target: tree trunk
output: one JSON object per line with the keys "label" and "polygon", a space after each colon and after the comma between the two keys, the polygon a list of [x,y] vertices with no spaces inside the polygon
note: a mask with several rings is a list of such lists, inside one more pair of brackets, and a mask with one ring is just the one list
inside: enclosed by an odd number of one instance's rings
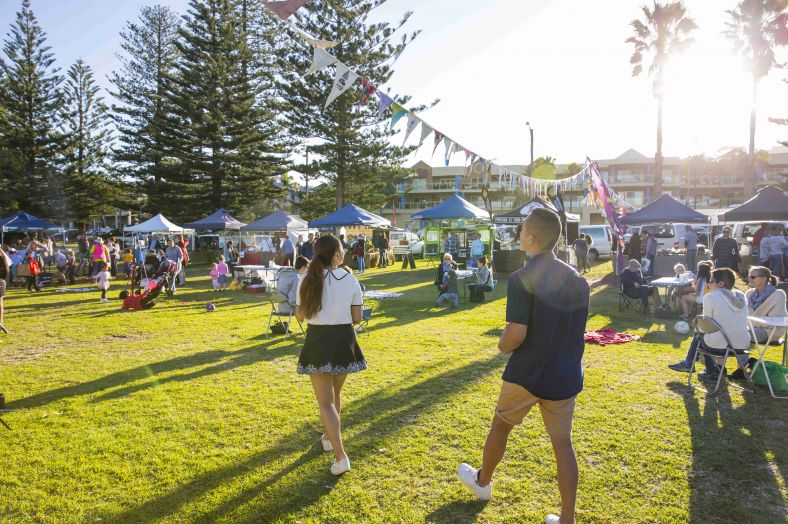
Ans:
{"label": "tree trunk", "polygon": [[746,195],[753,195],[756,191],[757,179],[755,157],[755,141],[757,102],[758,78],[753,74],[752,96],[752,100],[750,120],[748,159],[748,183],[744,185],[746,186]]}
{"label": "tree trunk", "polygon": [[341,209],[344,205],[345,180],[343,175],[338,175],[336,179],[336,204],[337,210]]}
{"label": "tree trunk", "polygon": [[662,128],[663,104],[662,95],[660,94],[657,98],[658,107],[657,124],[657,150],[655,156],[654,185],[654,193],[651,200],[655,200],[662,195],[662,169],[663,165],[662,146]]}

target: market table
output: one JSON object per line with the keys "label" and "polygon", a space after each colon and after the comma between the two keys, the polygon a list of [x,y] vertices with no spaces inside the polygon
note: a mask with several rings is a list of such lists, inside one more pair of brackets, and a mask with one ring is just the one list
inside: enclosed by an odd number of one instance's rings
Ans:
{"label": "market table", "polygon": [[272,266],[254,265],[236,265],[233,269],[233,276],[235,281],[239,283],[251,283],[253,278],[258,278],[263,281],[266,285],[267,290],[275,289],[276,283],[276,277],[281,267],[273,265]]}
{"label": "market table", "polygon": [[469,295],[468,287],[469,283],[475,283],[476,269],[472,269],[460,270],[455,270],[458,280],[462,281],[464,285],[460,286],[458,282],[459,299],[467,298]]}
{"label": "market table", "polygon": [[[758,360],[754,366],[752,371],[751,376],[755,373],[758,365],[764,366],[764,372],[771,396],[774,398],[788,399],[788,396],[781,396],[775,395],[771,382],[765,368],[764,357],[766,350],[770,345],[776,332],[780,328],[788,328],[788,317],[764,317],[748,316],[749,326],[755,341],[755,345],[758,351]],[[765,344],[759,344],[755,336],[754,327],[761,327],[766,329],[769,333],[767,340]],[[786,367],[788,360],[788,341],[784,336],[783,345],[782,365]]]}
{"label": "market table", "polygon": [[647,284],[656,287],[655,293],[659,293],[659,288],[666,288],[665,300],[661,303],[669,309],[670,307],[669,300],[671,295],[670,290],[684,286],[688,284],[688,282],[675,277],[663,277],[651,281]]}

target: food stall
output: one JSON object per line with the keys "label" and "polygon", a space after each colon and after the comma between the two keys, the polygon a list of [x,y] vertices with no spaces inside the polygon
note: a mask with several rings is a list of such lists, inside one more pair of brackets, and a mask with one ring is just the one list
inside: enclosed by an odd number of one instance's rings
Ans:
{"label": "food stall", "polygon": [[241,235],[246,245],[250,248],[254,245],[254,251],[246,250],[242,251],[244,259],[242,263],[247,264],[267,265],[274,259],[277,251],[275,246],[289,236],[295,246],[299,235],[306,237],[310,231],[307,222],[298,217],[281,210],[277,210],[270,214],[240,228]]}
{"label": "food stall", "polygon": [[[240,245],[240,228],[246,224],[239,221],[233,217],[224,209],[220,209],[210,215],[200,220],[185,224],[185,226],[203,233],[203,235],[198,235],[198,244],[200,238],[212,233],[216,238],[216,247],[209,245],[207,250],[209,254],[208,259],[203,261],[212,261],[211,259],[215,253],[214,249],[218,249],[223,250],[228,240],[233,240]],[[195,250],[200,246],[194,245]]]}
{"label": "food stall", "polygon": [[[365,210],[353,204],[348,204],[342,208],[321,218],[308,222],[309,227],[325,231],[330,230],[338,234],[339,228],[348,228],[363,232],[367,230],[388,230],[392,228],[391,222],[380,216]],[[365,257],[365,264],[369,267],[377,266],[379,261],[379,251],[371,244],[371,235],[368,235]],[[345,264],[350,267],[357,268],[355,259],[348,249],[345,253]]]}

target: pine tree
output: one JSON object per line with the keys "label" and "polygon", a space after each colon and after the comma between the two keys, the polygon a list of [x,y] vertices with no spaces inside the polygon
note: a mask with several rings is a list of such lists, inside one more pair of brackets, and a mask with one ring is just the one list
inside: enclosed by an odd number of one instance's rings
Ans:
{"label": "pine tree", "polygon": [[[349,90],[324,110],[325,102],[333,83],[333,67],[305,77],[312,60],[311,46],[293,44],[300,38],[291,32],[290,46],[280,52],[281,76],[280,93],[287,103],[286,123],[292,134],[308,147],[311,161],[309,165],[296,166],[297,170],[311,176],[326,179],[336,192],[335,207],[340,208],[349,200],[362,207],[379,208],[391,197],[385,189],[405,177],[406,172],[401,165],[405,156],[411,149],[393,145],[389,139],[394,133],[389,128],[387,118],[379,119],[377,113],[377,98],[373,96],[368,104],[359,104],[358,88]],[[293,17],[297,26],[315,38],[336,41],[339,45],[329,50],[337,58],[375,86],[383,87],[393,74],[393,64],[418,33],[397,35],[410,16],[410,11],[395,25],[386,22],[368,23],[367,19],[373,9],[383,4],[386,0],[326,0],[321,2],[311,1]],[[398,103],[405,105],[410,98],[394,96]],[[415,112],[424,107],[409,107]]]}
{"label": "pine tree", "polygon": [[0,205],[7,211],[22,209],[52,218],[49,202],[56,195],[57,177],[53,162],[59,145],[59,137],[56,131],[57,113],[61,105],[59,86],[62,80],[53,64],[55,60],[46,43],[46,35],[40,27],[31,8],[30,0],[22,0],[21,8],[4,43],[3,50],[7,60],[0,61],[0,103],[3,107],[3,116],[0,120],[0,139],[9,156],[3,163],[6,184],[0,196]]}
{"label": "pine tree", "polygon": [[145,208],[153,213],[164,209],[173,192],[164,178],[167,150],[162,135],[166,129],[167,99],[166,95],[169,85],[169,76],[173,71],[179,55],[175,43],[178,37],[179,16],[167,7],[157,5],[141,7],[138,23],[129,22],[121,35],[121,47],[126,54],[120,56],[121,70],[112,73],[110,80],[116,89],[112,94],[120,102],[113,105],[113,116],[118,134],[119,144],[114,153],[124,176],[136,182],[137,192],[147,197]]}
{"label": "pine tree", "polygon": [[64,104],[60,112],[63,137],[62,159],[63,181],[62,191],[63,211],[62,216],[75,219],[81,223],[86,223],[92,215],[110,213],[119,197],[119,181],[110,179],[107,161],[110,134],[108,126],[109,120],[108,109],[99,95],[100,88],[95,84],[91,68],[80,59],[69,68],[63,91]]}
{"label": "pine tree", "polygon": [[171,202],[174,216],[182,218],[196,218],[207,211],[223,207],[242,217],[256,203],[267,195],[278,193],[275,179],[286,171],[278,121],[267,102],[270,97],[263,73],[248,45],[249,36],[243,29],[242,5],[236,0],[191,0],[189,11],[179,32],[180,37],[176,44],[181,57],[176,70],[171,76],[173,84],[167,95],[173,108],[168,118],[166,140],[174,155],[168,174],[178,191],[177,202]]}

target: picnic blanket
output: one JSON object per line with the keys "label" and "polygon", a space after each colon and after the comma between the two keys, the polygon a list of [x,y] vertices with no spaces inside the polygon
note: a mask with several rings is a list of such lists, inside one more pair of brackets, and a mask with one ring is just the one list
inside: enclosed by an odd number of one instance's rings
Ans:
{"label": "picnic blanket", "polygon": [[392,292],[370,291],[366,291],[364,294],[364,298],[375,299],[397,298],[405,295],[402,293]]}
{"label": "picnic blanket", "polygon": [[84,292],[96,291],[99,289],[96,287],[90,287],[88,288],[61,288],[56,290],[56,292],[60,293],[73,292],[79,293]]}
{"label": "picnic blanket", "polygon": [[585,333],[584,338],[585,342],[604,346],[614,344],[621,344],[640,339],[640,336],[632,334],[618,332],[614,329],[610,328],[606,328],[596,331],[590,331]]}

